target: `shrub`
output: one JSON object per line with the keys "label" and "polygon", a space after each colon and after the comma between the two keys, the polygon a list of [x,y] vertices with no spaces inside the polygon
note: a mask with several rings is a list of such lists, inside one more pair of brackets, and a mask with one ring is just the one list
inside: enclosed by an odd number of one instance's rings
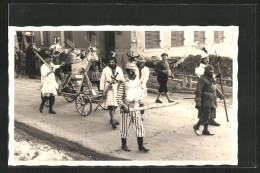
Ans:
{"label": "shrub", "polygon": [[[184,57],[170,57],[169,56],[168,61],[173,72],[176,74],[195,75],[195,68],[199,66],[201,55],[189,55],[189,56],[182,58]],[[220,57],[221,62],[220,66],[220,70],[223,78],[232,78],[232,68],[233,70],[232,63],[233,63],[231,58],[229,57]],[[146,66],[152,68],[154,68],[156,64],[160,61],[160,58],[156,57],[146,57]],[[214,55],[210,55],[209,58],[210,61],[209,64],[213,65],[215,69],[215,74],[217,74],[218,70],[217,66],[218,58]],[[176,67],[172,67],[177,63],[178,61],[178,65]]]}

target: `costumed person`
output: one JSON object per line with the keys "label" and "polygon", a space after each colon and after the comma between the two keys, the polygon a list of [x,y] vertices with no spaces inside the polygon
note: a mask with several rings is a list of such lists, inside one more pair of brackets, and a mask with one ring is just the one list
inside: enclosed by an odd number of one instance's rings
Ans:
{"label": "costumed person", "polygon": [[[199,67],[195,68],[195,73],[198,77],[199,78],[204,74],[205,68],[209,63],[209,55],[206,53],[202,54],[202,56],[200,62]],[[216,115],[217,114],[215,114],[211,116],[209,123],[209,125],[218,126],[220,126],[220,124],[215,121]],[[213,76],[214,78],[218,78],[222,75],[220,74],[215,75],[217,76]],[[202,111],[198,110],[198,114],[201,114],[201,112]]]}
{"label": "costumed person", "polygon": [[[42,87],[41,92],[43,99],[42,97],[42,102],[40,106],[39,111],[42,113],[46,101],[49,100],[49,113],[51,114],[55,114],[57,113],[53,110],[53,106],[55,102],[55,95],[57,95],[57,90],[59,86],[58,85],[55,79],[55,74],[54,74],[56,69],[59,68],[65,64],[64,62],[60,65],[55,65],[52,63],[53,59],[53,58],[51,55],[47,54],[45,54],[43,58],[45,58],[45,60],[48,65],[44,64],[41,67],[41,81]],[[52,71],[49,67],[48,66],[52,67]]]}
{"label": "costumed person", "polygon": [[[97,51],[95,47],[90,47],[90,50],[93,55],[94,58],[91,61],[91,65],[89,69],[88,75],[91,82],[93,84],[95,83],[97,86],[99,93],[100,91],[100,81],[101,73],[99,72],[100,68],[100,59],[96,54]],[[111,54],[110,57],[112,57]]]}
{"label": "costumed person", "polygon": [[210,133],[208,129],[209,119],[210,121],[211,116],[215,114],[216,113],[217,101],[217,96],[221,99],[225,98],[224,97],[220,90],[216,88],[216,81],[214,77],[214,67],[211,65],[207,65],[205,68],[204,75],[202,75],[199,79],[195,93],[196,97],[195,98],[196,104],[196,108],[202,112],[199,115],[199,120],[196,125],[193,126],[194,131],[197,135],[201,134],[199,130],[200,125],[204,125],[204,129],[202,133],[204,135],[215,135],[211,133]]}
{"label": "costumed person", "polygon": [[140,77],[139,70],[137,66],[137,62],[136,59],[139,58],[139,54],[138,56],[131,56],[127,54],[127,55],[129,58],[128,64],[129,63],[130,63],[134,65],[135,67],[136,75],[138,80]]}
{"label": "costumed person", "polygon": [[102,93],[102,97],[105,98],[105,102],[104,106],[109,109],[110,121],[113,129],[117,128],[117,125],[119,125],[119,122],[115,120],[114,115],[115,117],[115,109],[116,109],[118,105],[116,99],[117,92],[118,88],[118,81],[123,80],[124,80],[124,77],[122,69],[118,66],[117,65],[117,60],[114,56],[110,57],[108,62],[108,66],[103,69],[100,80],[100,90]]}
{"label": "costumed person", "polygon": [[167,61],[168,55],[169,54],[164,53],[161,55],[162,59],[162,60],[157,63],[154,69],[157,74],[157,80],[159,84],[158,94],[157,98],[155,102],[157,103],[161,103],[163,102],[159,99],[162,92],[164,92],[169,103],[174,101],[170,99],[167,85],[168,79],[168,77],[172,77],[173,79],[173,75],[170,69],[169,64]]}
{"label": "costumed person", "polygon": [[26,72],[29,76],[30,78],[35,79],[37,74],[36,63],[38,59],[35,54],[33,50],[35,49],[33,42],[32,44],[31,42],[26,50]]}
{"label": "costumed person", "polygon": [[54,57],[54,62],[55,64],[59,64],[60,63],[59,61],[59,57],[63,50],[62,46],[60,44],[60,39],[59,37],[55,37],[54,40],[54,44],[49,47],[51,48],[49,48],[52,53],[53,59]]}
{"label": "costumed person", "polygon": [[128,63],[126,66],[127,78],[122,82],[120,84],[117,95],[117,101],[120,107],[121,115],[121,135],[122,149],[125,151],[132,151],[126,146],[127,140],[128,135],[129,137],[129,128],[131,123],[133,123],[135,127],[136,131],[136,135],[138,144],[139,151],[146,152],[150,151],[149,150],[143,146],[143,139],[145,135],[145,133],[142,120],[141,112],[139,111],[133,111],[129,112],[129,108],[138,108],[139,106],[139,100],[141,99],[142,95],[142,90],[140,82],[137,77],[135,73],[135,68],[134,64]]}
{"label": "costumed person", "polygon": [[[145,66],[146,61],[143,56],[139,56],[136,60],[137,62],[137,64],[136,64],[138,68],[139,72],[139,79],[141,84],[142,90],[142,98],[139,102],[140,107],[143,107],[144,105],[145,104],[141,101],[146,98],[147,94],[147,89],[146,85],[149,78],[149,68]],[[141,112],[142,116],[144,114],[144,110],[142,110]]]}

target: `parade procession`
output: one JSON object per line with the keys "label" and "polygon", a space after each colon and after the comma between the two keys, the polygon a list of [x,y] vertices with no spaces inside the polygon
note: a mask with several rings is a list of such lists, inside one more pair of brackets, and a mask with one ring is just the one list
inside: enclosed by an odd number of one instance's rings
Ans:
{"label": "parade procession", "polygon": [[[233,43],[231,35],[228,31],[211,30],[195,31],[77,31],[15,31],[14,55],[15,115],[15,124],[31,126],[50,134],[75,142],[86,148],[107,156],[111,156],[111,160],[129,159],[134,160],[223,160],[232,159],[233,112],[232,101],[233,90],[232,53],[231,47]],[[17,144],[15,152],[23,152]],[[32,160],[36,159],[28,156],[26,160]],[[82,147],[79,152],[84,155]],[[24,160],[17,156],[16,160]],[[47,136],[45,140],[52,141]],[[188,34],[190,38],[185,38]],[[203,38],[207,37],[207,42]]]}

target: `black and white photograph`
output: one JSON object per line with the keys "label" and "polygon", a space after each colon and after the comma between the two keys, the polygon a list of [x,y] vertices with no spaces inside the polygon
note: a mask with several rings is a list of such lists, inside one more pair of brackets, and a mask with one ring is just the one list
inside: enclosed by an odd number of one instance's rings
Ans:
{"label": "black and white photograph", "polygon": [[49,165],[90,166],[139,166],[154,165],[158,166],[199,165],[238,165],[237,104],[237,61],[239,28],[235,26],[108,26],[67,26],[17,27],[9,26],[9,95],[10,99],[9,112],[9,165]]}

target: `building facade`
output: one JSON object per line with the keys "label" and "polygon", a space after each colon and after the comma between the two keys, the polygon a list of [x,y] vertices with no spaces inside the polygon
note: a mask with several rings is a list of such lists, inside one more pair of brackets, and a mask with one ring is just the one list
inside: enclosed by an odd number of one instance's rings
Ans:
{"label": "building facade", "polygon": [[153,56],[158,57],[165,52],[171,57],[181,57],[191,55],[198,55],[201,51],[195,48],[197,44],[205,46],[209,54],[215,54],[215,50],[218,55],[232,58],[233,51],[232,47],[233,43],[233,36],[232,31],[226,30],[192,30],[157,31],[34,31],[30,34],[34,36],[31,41],[35,43],[37,47],[50,47],[53,43],[55,37],[60,37],[61,41],[61,45],[65,48],[70,48],[66,41],[69,40],[75,45],[75,47],[81,50],[87,50],[89,43],[97,46],[98,56],[104,60],[108,58],[110,50],[116,52],[118,60],[118,65],[125,69],[125,65],[128,60],[127,53],[135,55],[139,54],[149,58]]}

